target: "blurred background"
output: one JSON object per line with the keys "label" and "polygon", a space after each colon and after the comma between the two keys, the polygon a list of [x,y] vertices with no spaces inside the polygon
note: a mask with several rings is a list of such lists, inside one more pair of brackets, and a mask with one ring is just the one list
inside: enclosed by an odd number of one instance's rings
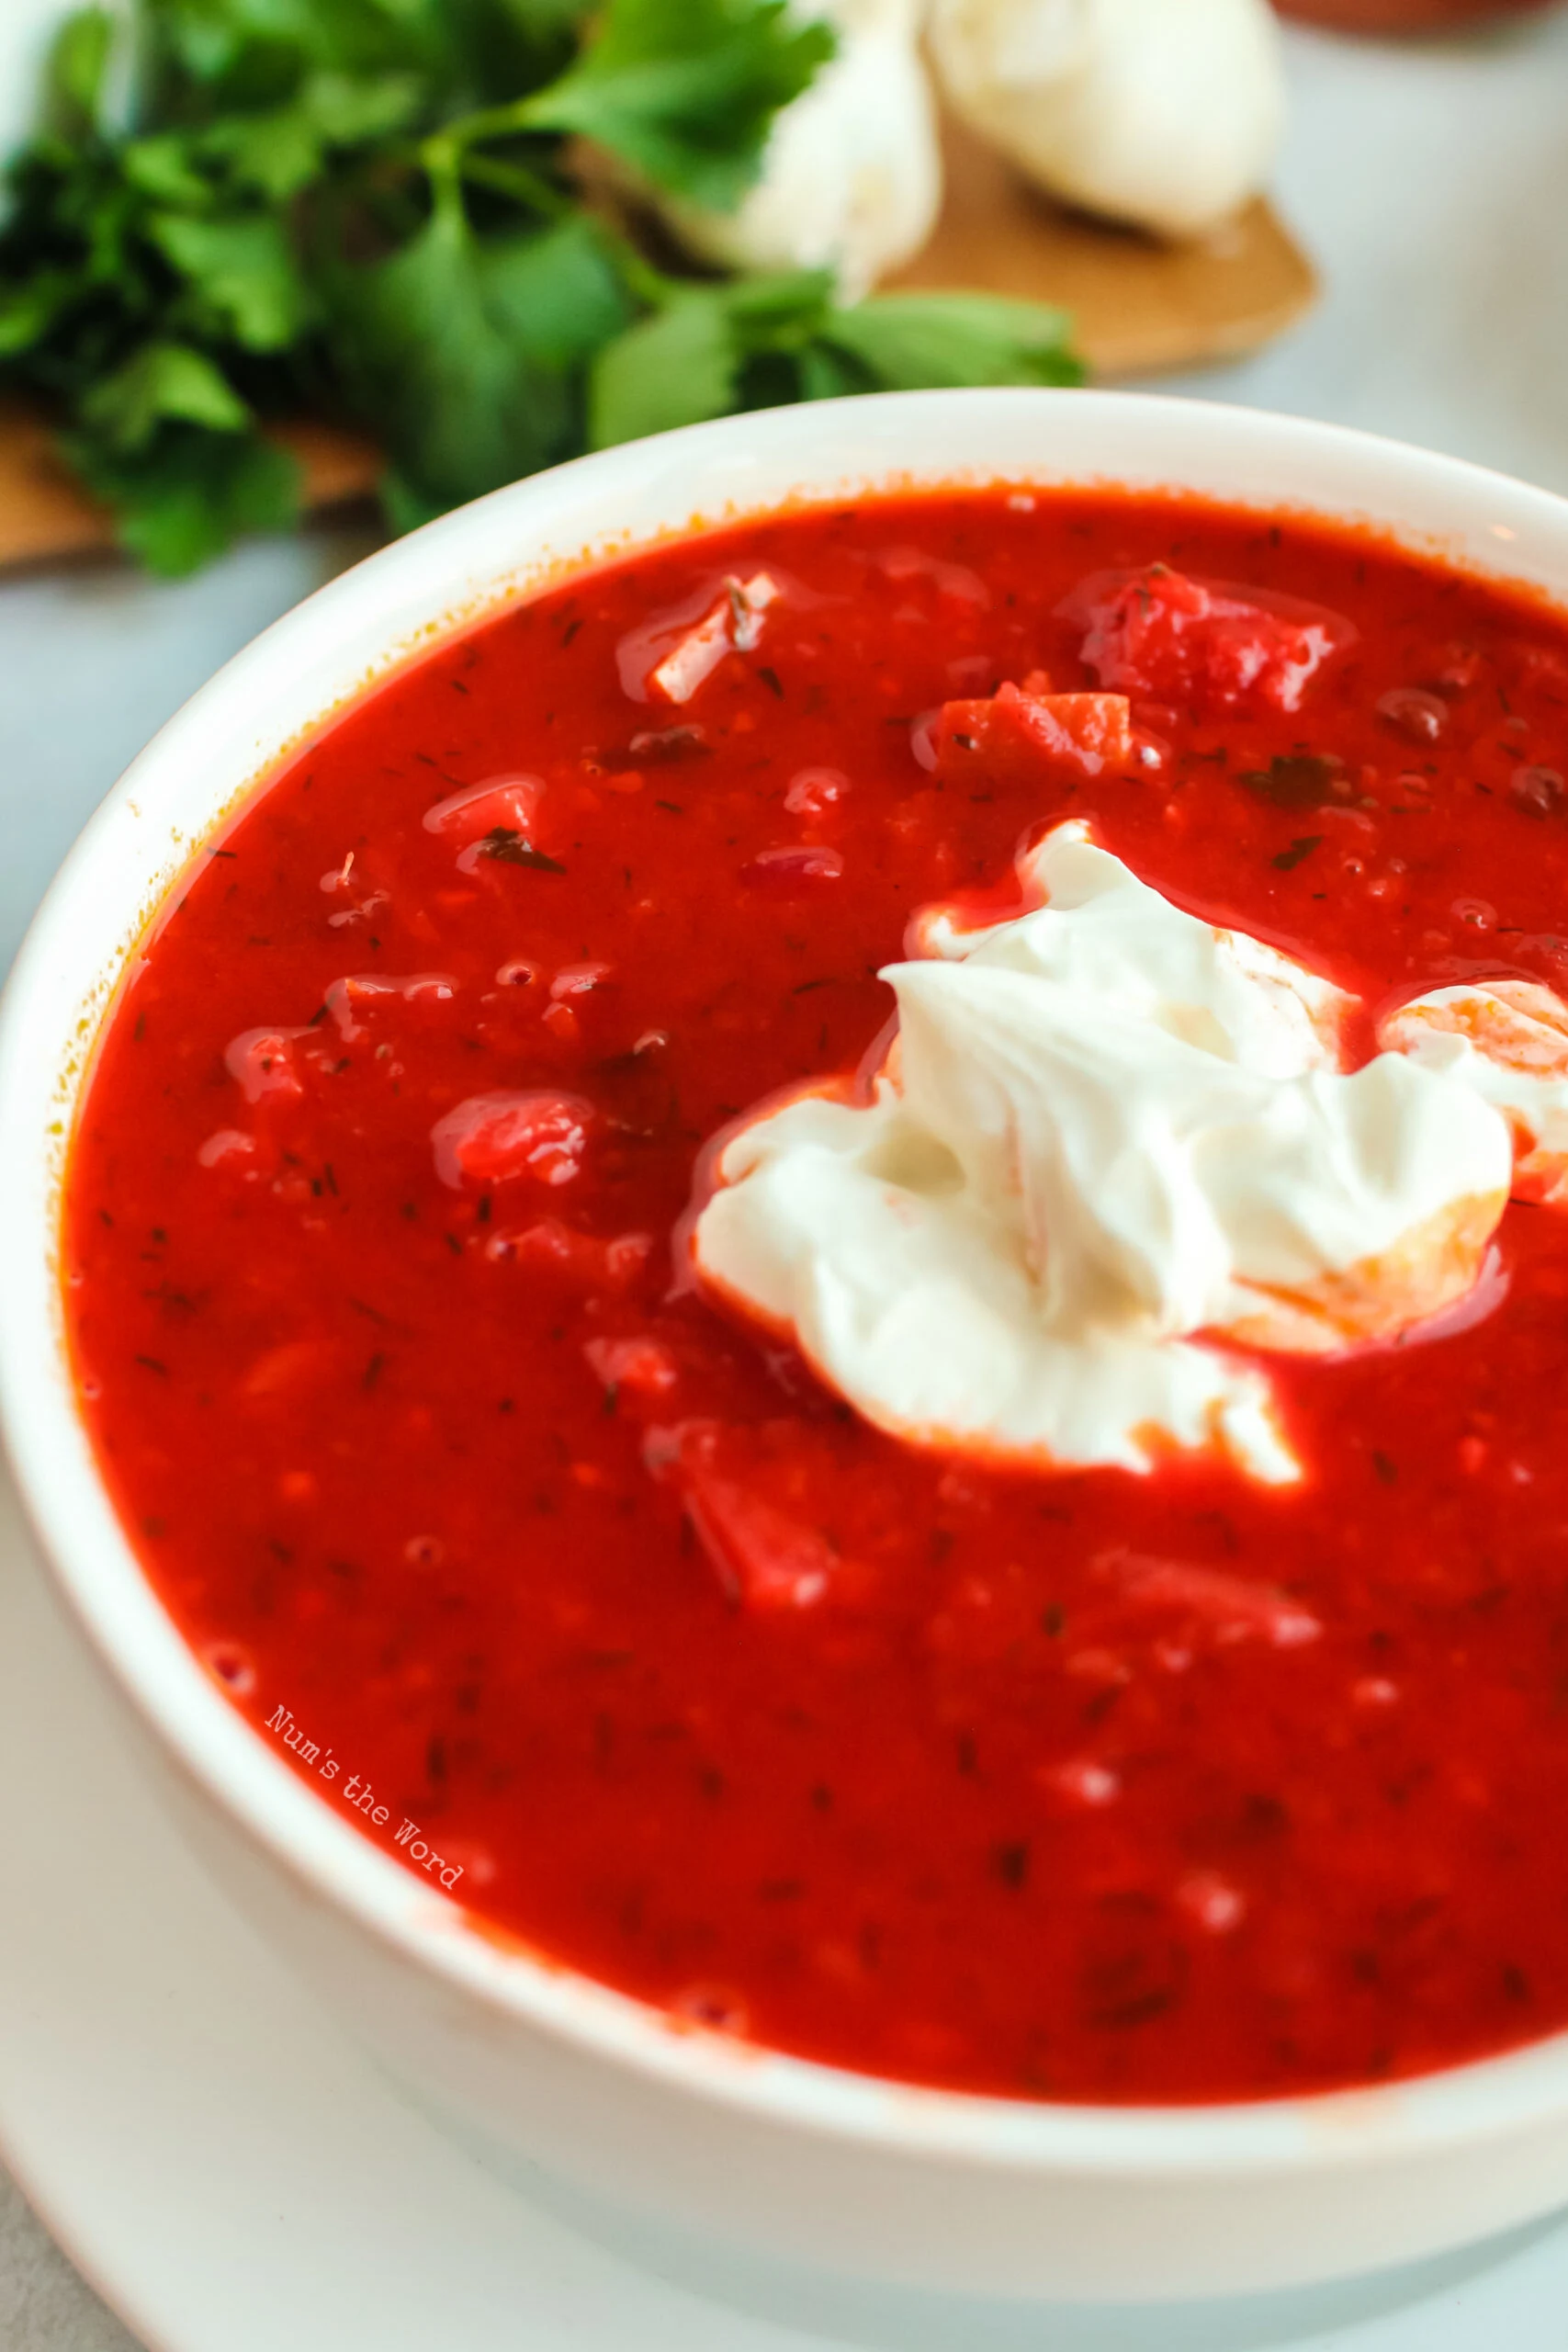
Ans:
{"label": "blurred background", "polygon": [[[1433,447],[1568,493],[1568,9],[1479,7],[1461,0],[844,0],[786,11],[774,0],[141,0],[140,48],[127,43],[124,12],[0,0],[0,156],[12,160],[0,235],[0,970],[72,838],[137,749],[214,669],[271,619],[395,530],[541,462],[729,408],[921,382],[1099,380],[1294,412]],[[129,2343],[0,2174],[0,2344],[8,2352],[127,2352]],[[650,46],[668,67],[660,109],[635,95]]]}

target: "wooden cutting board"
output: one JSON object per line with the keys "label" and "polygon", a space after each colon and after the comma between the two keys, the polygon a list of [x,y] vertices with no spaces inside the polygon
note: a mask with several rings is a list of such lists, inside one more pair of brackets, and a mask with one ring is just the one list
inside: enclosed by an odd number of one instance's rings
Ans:
{"label": "wooden cutting board", "polygon": [[950,120],[944,128],[945,202],[935,233],[921,253],[891,283],[914,288],[974,288],[1059,304],[1073,314],[1078,349],[1093,376],[1119,378],[1194,368],[1245,356],[1309,311],[1318,292],[1314,269],[1268,202],[1259,199],[1208,239],[1173,244],[1067,210],[1041,195],[974,135]]}
{"label": "wooden cutting board", "polygon": [[[1289,325],[1312,305],[1317,288],[1312,266],[1267,202],[1257,202],[1218,234],[1203,242],[1174,246],[1065,210],[1035,194],[980,141],[951,124],[945,133],[946,202],[935,233],[922,254],[892,282],[906,287],[982,288],[1060,304],[1074,314],[1077,343],[1093,376],[1122,377],[1195,367],[1241,356]],[[45,421],[24,407],[0,405],[0,568],[41,562],[111,546],[110,518],[81,492],[55,454]],[[305,422],[280,428],[278,436],[303,462],[308,504],[320,509],[369,494],[379,469],[377,450],[367,440],[321,423]]]}
{"label": "wooden cutting board", "polygon": [[[0,568],[86,553],[113,545],[112,526],[106,511],[84,494],[56,454],[48,424],[38,413],[19,404],[0,404]],[[378,452],[366,439],[313,421],[279,428],[276,437],[301,460],[308,501],[315,508],[367,495],[374,487],[379,466]]]}

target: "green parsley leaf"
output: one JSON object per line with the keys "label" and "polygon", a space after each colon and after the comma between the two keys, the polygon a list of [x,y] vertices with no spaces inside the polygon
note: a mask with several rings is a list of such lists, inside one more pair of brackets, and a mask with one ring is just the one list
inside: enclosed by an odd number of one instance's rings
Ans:
{"label": "green parsley leaf", "polygon": [[148,342],[117,369],[92,387],[78,404],[78,422],[120,456],[135,456],[148,450],[161,422],[184,421],[220,434],[243,432],[251,422],[251,412],[212,360],[190,345],[170,341]]}
{"label": "green parsley leaf", "polygon": [[[327,151],[318,127],[303,105],[291,101],[281,106],[228,116],[203,131],[192,144],[202,164],[215,169],[237,189],[280,205],[308,187],[322,171]],[[210,196],[210,183],[203,176],[197,183]],[[190,200],[175,194],[173,201]]]}
{"label": "green parsley leaf", "polygon": [[1003,385],[1072,385],[1082,380],[1082,368],[1070,353],[1067,319],[1062,311],[1024,301],[980,294],[903,293],[871,298],[853,307],[833,311],[819,332],[829,362],[838,361],[845,383],[856,367],[864,372],[861,386],[907,390]]}
{"label": "green parsley leaf", "polygon": [[0,362],[27,351],[45,337],[77,292],[77,279],[66,270],[43,271],[14,287],[0,287]]}
{"label": "green parsley leaf", "polygon": [[213,190],[195,163],[192,139],[186,134],[170,131],[133,139],[123,149],[121,162],[125,179],[130,188],[157,203],[204,209],[212,203]]}
{"label": "green parsley leaf", "polygon": [[830,271],[803,269],[742,276],[724,288],[728,311],[744,345],[750,351],[803,349],[834,306],[835,284]]}
{"label": "green parsley leaf", "polygon": [[502,13],[507,19],[535,40],[559,37],[576,28],[591,12],[594,0],[502,0]]}
{"label": "green parsley leaf", "polygon": [[428,94],[420,75],[403,71],[353,74],[326,70],[312,74],[302,85],[296,104],[328,148],[349,148],[386,139],[411,127],[417,119]]}
{"label": "green parsley leaf", "polygon": [[347,275],[336,288],[332,333],[333,352],[359,413],[382,435],[393,462],[393,514],[400,520],[422,519],[568,455],[581,429],[568,369],[627,315],[627,307],[591,227],[581,220],[519,236],[480,238],[469,228],[460,208],[448,200],[410,243],[383,264]]}
{"label": "green parsley leaf", "polygon": [[[259,421],[310,406],[362,419],[388,452],[385,505],[398,528],[580,450],[733,411],[897,385],[1068,381],[1077,376],[1056,314],[983,297],[895,296],[840,310],[821,271],[675,278],[585,207],[570,141],[586,135],[651,182],[704,205],[734,204],[756,175],[774,119],[835,50],[830,28],[795,15],[795,0],[107,0],[69,20],[56,46],[43,127],[5,170],[8,209],[0,223],[0,388],[44,401],[70,428],[62,444],[90,488],[115,506],[123,540],[165,571],[203,560],[244,527],[272,527],[296,512],[299,483]],[[135,85],[120,128],[116,43],[123,17],[134,31]]]}
{"label": "green parsley leaf", "polygon": [[301,74],[316,68],[356,75],[404,70],[445,77],[453,68],[453,26],[446,20],[462,13],[462,0],[140,0],[154,55],[167,73],[205,86],[218,98],[237,108],[275,104],[288,95]]}
{"label": "green parsley leaf", "polygon": [[[827,271],[791,271],[745,277],[728,283],[686,286],[673,292],[663,309],[601,349],[590,376],[589,445],[602,447],[725,414],[739,405],[762,405],[770,389],[785,401],[796,395],[787,370],[831,307],[833,280]],[[786,381],[771,389],[759,376],[773,362],[785,363]]]}
{"label": "green parsley leaf", "polygon": [[528,102],[527,125],[587,135],[623,156],[660,187],[704,205],[730,209],[755,179],[774,113],[803,91],[835,51],[835,38],[826,23],[796,21],[784,0],[610,0],[596,31],[566,75]]}
{"label": "green parsley leaf", "polygon": [[202,131],[196,144],[202,161],[219,167],[233,186],[282,205],[320,177],[333,154],[391,139],[417,124],[426,93],[418,75],[398,73],[353,77],[329,71],[308,75],[293,96],[281,106],[227,115]]}
{"label": "green parsley leaf", "polygon": [[589,401],[589,446],[600,448],[724,414],[734,406],[742,354],[723,288],[694,288],[677,297],[663,311],[630,328],[599,352],[591,372]]}
{"label": "green parsley leaf", "polygon": [[902,295],[871,299],[851,309],[836,306],[829,273],[798,271],[761,275],[682,290],[660,313],[637,324],[602,350],[592,370],[589,413],[591,444],[598,447],[747,407],[890,388],[908,389],[973,382],[1033,383],[1076,381],[1079,370],[1066,345],[1062,314],[1040,306],[987,297]]}
{"label": "green parsley leaf", "polygon": [[223,220],[203,219],[177,213],[156,214],[147,224],[146,234],[198,297],[204,322],[220,336],[228,333],[244,351],[271,352],[284,349],[300,335],[311,307],[280,219],[261,212]]}
{"label": "green parsley leaf", "polygon": [[118,541],[154,572],[172,577],[191,572],[220,553],[240,536],[255,530],[292,528],[299,517],[299,469],[288,453],[249,433],[206,432],[191,424],[162,426],[152,443],[137,454],[110,455],[98,441],[83,435],[66,435],[62,447],[90,491],[115,507]]}
{"label": "green parsley leaf", "polygon": [[67,133],[92,130],[97,123],[107,67],[117,39],[117,26],[107,8],[91,6],[64,19],[53,44],[49,62],[49,88],[53,118]]}
{"label": "green parsley leaf", "polygon": [[799,398],[808,401],[859,395],[876,388],[863,367],[825,343],[814,343],[801,353],[798,363]]}
{"label": "green parsley leaf", "polygon": [[576,215],[536,235],[487,242],[482,267],[488,301],[497,322],[536,366],[564,371],[579,368],[626,324],[631,307],[595,223],[583,215]]}

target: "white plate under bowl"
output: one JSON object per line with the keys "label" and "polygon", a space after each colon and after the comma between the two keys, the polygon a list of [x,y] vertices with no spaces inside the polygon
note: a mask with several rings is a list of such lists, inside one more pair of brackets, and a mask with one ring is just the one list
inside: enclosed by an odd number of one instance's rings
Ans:
{"label": "white plate under bowl", "polygon": [[492,2177],[408,2104],[229,1909],[176,1837],[148,1790],[51,1594],[2,1466],[0,1473],[0,2151],[83,2271],[154,2352],[1561,2352],[1568,2302],[1568,2222],[1413,2267],[1290,2295],[1131,2308],[984,2303],[858,2288],[640,2233],[545,2189],[527,2197]]}

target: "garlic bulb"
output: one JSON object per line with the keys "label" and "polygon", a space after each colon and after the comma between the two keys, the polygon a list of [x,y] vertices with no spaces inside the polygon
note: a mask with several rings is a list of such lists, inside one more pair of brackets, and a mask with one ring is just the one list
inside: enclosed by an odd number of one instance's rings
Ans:
{"label": "garlic bulb", "polygon": [[1278,29],[1268,0],[932,0],[929,39],[941,84],[953,107],[977,133],[1049,192],[1074,204],[1178,238],[1200,234],[1215,226],[1258,190],[1273,160],[1283,121],[1283,84]]}
{"label": "garlic bulb", "polygon": [[829,20],[839,36],[838,54],[774,122],[761,176],[734,212],[723,212],[667,198],[658,198],[660,213],[692,253],[722,266],[754,268],[829,267],[836,273],[841,297],[852,300],[921,247],[934,225],[942,193],[941,164],[930,85],[918,51],[918,0],[815,0],[807,14]]}

